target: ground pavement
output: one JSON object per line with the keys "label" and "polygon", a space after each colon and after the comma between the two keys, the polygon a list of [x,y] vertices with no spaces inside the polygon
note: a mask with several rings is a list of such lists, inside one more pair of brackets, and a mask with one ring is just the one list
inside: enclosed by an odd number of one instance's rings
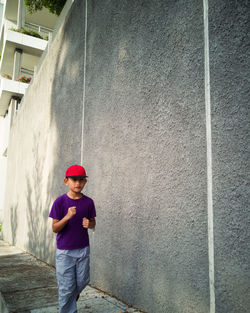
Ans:
{"label": "ground pavement", "polygon": [[[58,313],[57,291],[57,287],[55,271],[54,267],[38,260],[33,256],[1,240],[0,241],[0,313]],[[135,309],[112,297],[88,285],[82,293],[78,302],[78,313],[139,313],[140,311]]]}

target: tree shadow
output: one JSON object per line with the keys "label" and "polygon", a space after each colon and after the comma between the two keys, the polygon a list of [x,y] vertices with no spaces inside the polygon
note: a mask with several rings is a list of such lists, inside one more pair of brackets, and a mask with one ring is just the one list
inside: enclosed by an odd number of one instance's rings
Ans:
{"label": "tree shadow", "polygon": [[28,240],[26,246],[28,251],[43,261],[54,264],[55,254],[55,237],[52,232],[51,227],[48,222],[48,215],[51,204],[52,180],[53,182],[52,173],[48,173],[46,188],[46,192],[43,192],[44,187],[42,183],[45,179],[46,173],[44,173],[44,160],[39,153],[39,134],[34,136],[32,150],[35,161],[31,177],[30,173],[25,176],[26,180],[27,195],[26,200],[26,205],[27,209],[26,213],[28,232]]}
{"label": "tree shadow", "polygon": [[[48,216],[53,202],[56,198],[66,191],[63,181],[66,169],[69,165],[80,163],[81,153],[81,141],[83,86],[84,35],[83,20],[82,22],[83,15],[78,12],[84,12],[84,1],[77,1],[73,3],[65,22],[50,47],[49,52],[42,65],[38,73],[37,80],[43,81],[44,75],[49,74],[48,83],[48,96],[46,106],[50,107],[48,126],[48,130],[54,129],[46,134],[40,130],[35,130],[32,140],[32,154],[34,158],[34,164],[31,173],[27,172],[26,178],[27,192],[27,197],[26,201],[27,209],[28,240],[27,245],[27,250],[41,259],[52,264],[55,264],[56,239],[51,227],[51,220]],[[47,153],[41,147],[41,141],[44,145],[44,149],[48,149]],[[48,154],[52,155],[54,158],[48,161]],[[50,165],[45,168],[45,163]],[[45,171],[49,168],[48,172]]]}

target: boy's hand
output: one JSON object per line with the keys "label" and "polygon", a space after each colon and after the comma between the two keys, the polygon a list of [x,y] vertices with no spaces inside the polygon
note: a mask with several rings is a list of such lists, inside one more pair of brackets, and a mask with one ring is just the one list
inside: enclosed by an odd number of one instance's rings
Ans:
{"label": "boy's hand", "polygon": [[67,215],[70,220],[76,213],[76,206],[72,206],[74,207],[70,207],[68,210],[68,211]]}
{"label": "boy's hand", "polygon": [[85,228],[89,228],[89,219],[88,219],[84,217],[82,222],[82,226]]}
{"label": "boy's hand", "polygon": [[95,219],[96,218],[92,218],[88,219],[84,217],[82,222],[82,226],[87,229],[90,228],[90,229],[94,229],[96,224]]}

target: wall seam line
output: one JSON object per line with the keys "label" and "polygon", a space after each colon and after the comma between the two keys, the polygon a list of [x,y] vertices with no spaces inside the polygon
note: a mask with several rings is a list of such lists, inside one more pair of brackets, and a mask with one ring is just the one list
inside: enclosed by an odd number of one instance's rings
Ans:
{"label": "wall seam line", "polygon": [[87,10],[88,6],[88,2],[89,1],[85,0],[85,9],[84,7],[85,13],[85,19],[84,44],[84,63],[83,82],[83,94],[82,113],[82,118],[81,123],[82,127],[81,132],[81,159],[80,164],[83,165],[83,144],[84,130],[84,126],[85,108],[85,103],[86,85],[86,68],[87,42],[87,22],[88,12]]}
{"label": "wall seam line", "polygon": [[215,282],[214,273],[214,237],[213,214],[213,196],[212,173],[212,142],[211,119],[211,103],[210,76],[210,64],[209,45],[208,8],[208,0],[203,0],[204,27],[204,63],[205,71],[204,75],[205,81],[205,97],[206,119],[206,135],[207,157],[207,204],[208,226],[208,247],[209,269],[209,279],[210,301],[210,313],[215,313],[215,293],[214,280]]}

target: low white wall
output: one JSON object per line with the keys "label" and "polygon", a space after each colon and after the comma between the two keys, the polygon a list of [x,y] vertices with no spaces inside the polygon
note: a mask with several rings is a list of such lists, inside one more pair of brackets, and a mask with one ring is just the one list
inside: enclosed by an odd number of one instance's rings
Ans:
{"label": "low white wall", "polygon": [[0,117],[0,222],[4,221],[3,220],[4,205],[5,197],[6,182],[7,166],[7,154],[6,156],[7,151],[9,135],[11,118],[11,106],[10,106],[8,114],[4,117]]}

